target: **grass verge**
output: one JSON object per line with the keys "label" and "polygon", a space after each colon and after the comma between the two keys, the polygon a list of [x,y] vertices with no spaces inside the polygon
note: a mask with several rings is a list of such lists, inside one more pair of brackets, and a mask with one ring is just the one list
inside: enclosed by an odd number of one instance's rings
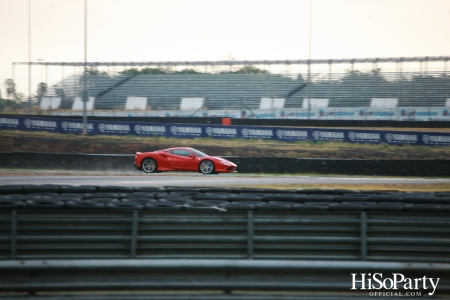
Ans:
{"label": "grass verge", "polygon": [[182,146],[195,148],[213,156],[277,157],[298,158],[329,158],[352,159],[408,159],[427,160],[440,159],[447,160],[450,155],[450,146],[423,146],[375,144],[354,144],[339,142],[321,142],[301,141],[292,143],[266,140],[247,139],[234,139],[226,140],[207,138],[181,139],[177,138],[151,137],[144,137],[132,135],[122,136],[88,136],[42,132],[28,132],[8,130],[0,130],[0,152],[35,152],[58,153],[82,153],[105,154],[133,154],[138,151],[142,152]]}

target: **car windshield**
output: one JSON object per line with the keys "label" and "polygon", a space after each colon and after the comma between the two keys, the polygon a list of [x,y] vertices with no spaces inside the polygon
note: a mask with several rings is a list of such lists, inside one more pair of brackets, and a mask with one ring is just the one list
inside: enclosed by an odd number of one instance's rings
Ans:
{"label": "car windshield", "polygon": [[191,151],[199,157],[203,157],[208,156],[208,155],[202,152],[192,148],[190,148],[190,152]]}

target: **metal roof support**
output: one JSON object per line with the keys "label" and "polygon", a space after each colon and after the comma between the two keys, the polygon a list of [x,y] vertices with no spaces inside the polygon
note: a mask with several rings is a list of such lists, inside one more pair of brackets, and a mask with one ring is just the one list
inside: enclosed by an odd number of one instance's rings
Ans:
{"label": "metal roof support", "polygon": [[[355,63],[379,63],[394,62],[401,60],[404,62],[420,62],[426,59],[429,61],[447,61],[450,57],[448,56],[435,56],[431,57],[403,57],[381,58],[360,58],[338,59],[315,59],[307,60],[309,59],[301,60],[256,60],[252,61],[242,60],[216,61],[193,61],[185,62],[187,61],[153,62],[150,61],[146,62],[87,62],[87,66],[108,66],[112,65],[123,66],[133,66],[137,65],[146,66],[174,66],[178,65],[201,66],[206,64],[213,65],[249,65],[286,64],[300,64],[307,65],[308,63],[313,64],[324,64],[351,63],[352,61]],[[84,66],[84,62],[30,62],[30,64],[33,65],[39,65],[58,66],[64,64],[67,66]],[[14,62],[15,65],[28,65],[28,62]]]}

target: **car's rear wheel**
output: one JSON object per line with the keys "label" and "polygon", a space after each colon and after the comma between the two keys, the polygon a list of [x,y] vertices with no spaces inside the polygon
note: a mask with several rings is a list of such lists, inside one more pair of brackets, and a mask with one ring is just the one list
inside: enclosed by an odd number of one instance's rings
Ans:
{"label": "car's rear wheel", "polygon": [[205,160],[201,162],[199,166],[199,171],[204,174],[213,174],[215,171],[215,167],[213,162],[209,160]]}
{"label": "car's rear wheel", "polygon": [[150,158],[146,159],[142,162],[142,170],[146,173],[153,173],[157,171],[157,163],[154,159]]}

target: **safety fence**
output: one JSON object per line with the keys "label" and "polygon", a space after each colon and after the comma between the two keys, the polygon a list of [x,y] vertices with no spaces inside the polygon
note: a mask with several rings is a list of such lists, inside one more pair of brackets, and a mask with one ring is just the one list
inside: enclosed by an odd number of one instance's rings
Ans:
{"label": "safety fence", "polygon": [[[92,120],[87,123],[87,132],[91,135],[132,135],[152,137],[188,138],[241,139],[252,139],[273,140],[285,142],[311,141],[318,142],[328,142],[368,143],[375,144],[384,143],[392,145],[450,145],[450,133],[440,132],[406,131],[384,130],[336,129],[288,127],[271,127],[193,124],[130,122],[100,121]],[[82,120],[24,117],[17,117],[0,115],[0,130],[7,129],[30,131],[45,131],[59,133],[70,133],[79,134],[83,132],[84,126]]]}

